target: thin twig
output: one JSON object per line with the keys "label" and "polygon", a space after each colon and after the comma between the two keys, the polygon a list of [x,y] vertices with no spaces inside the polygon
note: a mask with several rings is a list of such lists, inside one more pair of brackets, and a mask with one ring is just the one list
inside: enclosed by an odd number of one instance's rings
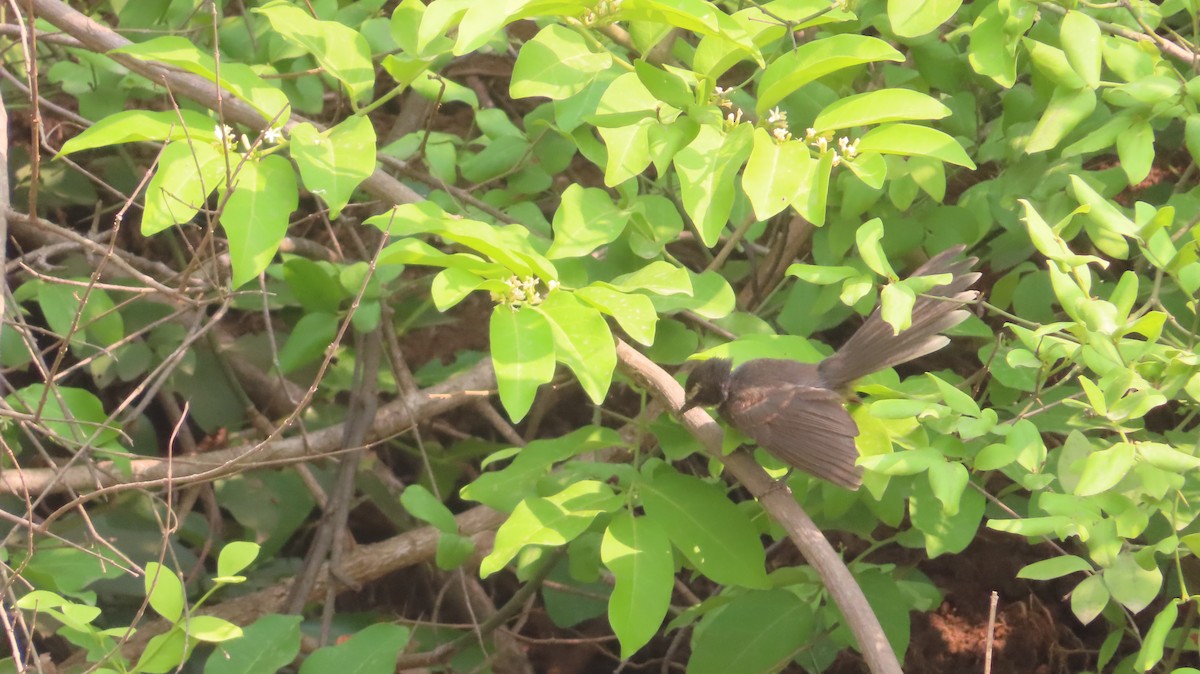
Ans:
{"label": "thin twig", "polygon": [[992,590],[990,600],[984,668],[983,674],[991,674],[994,638],[994,632],[998,601],[998,593]]}

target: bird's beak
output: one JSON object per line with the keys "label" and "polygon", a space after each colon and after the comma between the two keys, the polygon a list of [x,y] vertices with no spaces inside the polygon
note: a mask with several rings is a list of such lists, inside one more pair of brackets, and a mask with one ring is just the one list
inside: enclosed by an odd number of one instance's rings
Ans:
{"label": "bird's beak", "polygon": [[680,408],[678,414],[681,416],[693,408],[697,407],[697,403],[693,400],[685,400],[684,404]]}

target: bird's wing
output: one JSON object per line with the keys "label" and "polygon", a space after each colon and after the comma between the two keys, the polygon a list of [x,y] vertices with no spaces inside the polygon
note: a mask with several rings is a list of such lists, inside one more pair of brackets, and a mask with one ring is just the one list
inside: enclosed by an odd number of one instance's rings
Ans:
{"label": "bird's wing", "polygon": [[723,410],[732,424],[778,458],[812,475],[853,490],[861,485],[862,469],[855,464],[858,454],[854,440],[859,430],[844,407],[841,396],[826,388],[792,384],[742,388],[725,403]]}

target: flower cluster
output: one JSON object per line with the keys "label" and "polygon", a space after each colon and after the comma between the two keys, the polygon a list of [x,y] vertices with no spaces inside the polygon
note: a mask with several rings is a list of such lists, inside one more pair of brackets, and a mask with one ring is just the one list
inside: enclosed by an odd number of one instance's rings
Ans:
{"label": "flower cluster", "polygon": [[[838,149],[833,150],[832,165],[836,167],[841,163],[843,157],[853,159],[857,156],[859,139],[850,140],[847,136],[838,137]],[[805,141],[817,149],[822,154],[829,150],[831,136],[819,135],[813,127],[806,129]]]}
{"label": "flower cluster", "polygon": [[502,291],[491,290],[491,300],[497,304],[507,305],[514,310],[525,304],[538,305],[552,292],[559,286],[558,281],[550,280],[544,283],[545,288],[544,292],[539,289],[539,280],[535,277],[520,277],[515,275],[508,278],[505,282],[506,289]]}
{"label": "flower cluster", "polygon": [[732,89],[715,86],[711,102],[717,105],[722,109],[728,111],[725,120],[728,126],[732,127],[742,122],[743,118],[743,112],[740,108],[736,108],[729,97]]}
{"label": "flower cluster", "polygon": [[620,11],[622,2],[619,0],[599,0],[594,9],[589,9],[585,11],[581,18],[584,25],[589,27],[609,20]]}
{"label": "flower cluster", "polygon": [[[219,144],[228,152],[233,152],[237,150],[237,143],[238,139],[233,128],[228,125],[214,125],[214,134]],[[276,144],[282,139],[281,129],[271,128],[263,132],[261,139],[263,143]],[[244,132],[239,136],[246,153],[252,152],[256,146]]]}
{"label": "flower cluster", "polygon": [[767,119],[767,125],[773,138],[778,142],[782,143],[790,140],[792,136],[788,128],[787,113],[776,107],[771,109]]}

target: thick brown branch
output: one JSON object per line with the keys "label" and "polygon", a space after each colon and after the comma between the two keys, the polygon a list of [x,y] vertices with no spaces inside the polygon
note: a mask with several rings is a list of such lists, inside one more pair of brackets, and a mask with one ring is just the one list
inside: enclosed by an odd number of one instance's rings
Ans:
{"label": "thick brown branch", "polygon": [[[727,456],[721,454],[723,431],[703,409],[695,408],[681,417],[682,424],[708,449],[709,453],[723,462],[729,473],[750,491],[770,514],[788,533],[789,537],[820,576],[825,586],[842,612],[873,674],[901,674],[900,665],[875,615],[849,570],[818,528],[795,500],[785,484],[772,480],[749,454],[739,451]],[[618,340],[617,353],[621,369],[629,376],[640,382],[656,397],[664,401],[671,410],[678,411],[684,400],[684,391],[672,377],[639,352]]]}

